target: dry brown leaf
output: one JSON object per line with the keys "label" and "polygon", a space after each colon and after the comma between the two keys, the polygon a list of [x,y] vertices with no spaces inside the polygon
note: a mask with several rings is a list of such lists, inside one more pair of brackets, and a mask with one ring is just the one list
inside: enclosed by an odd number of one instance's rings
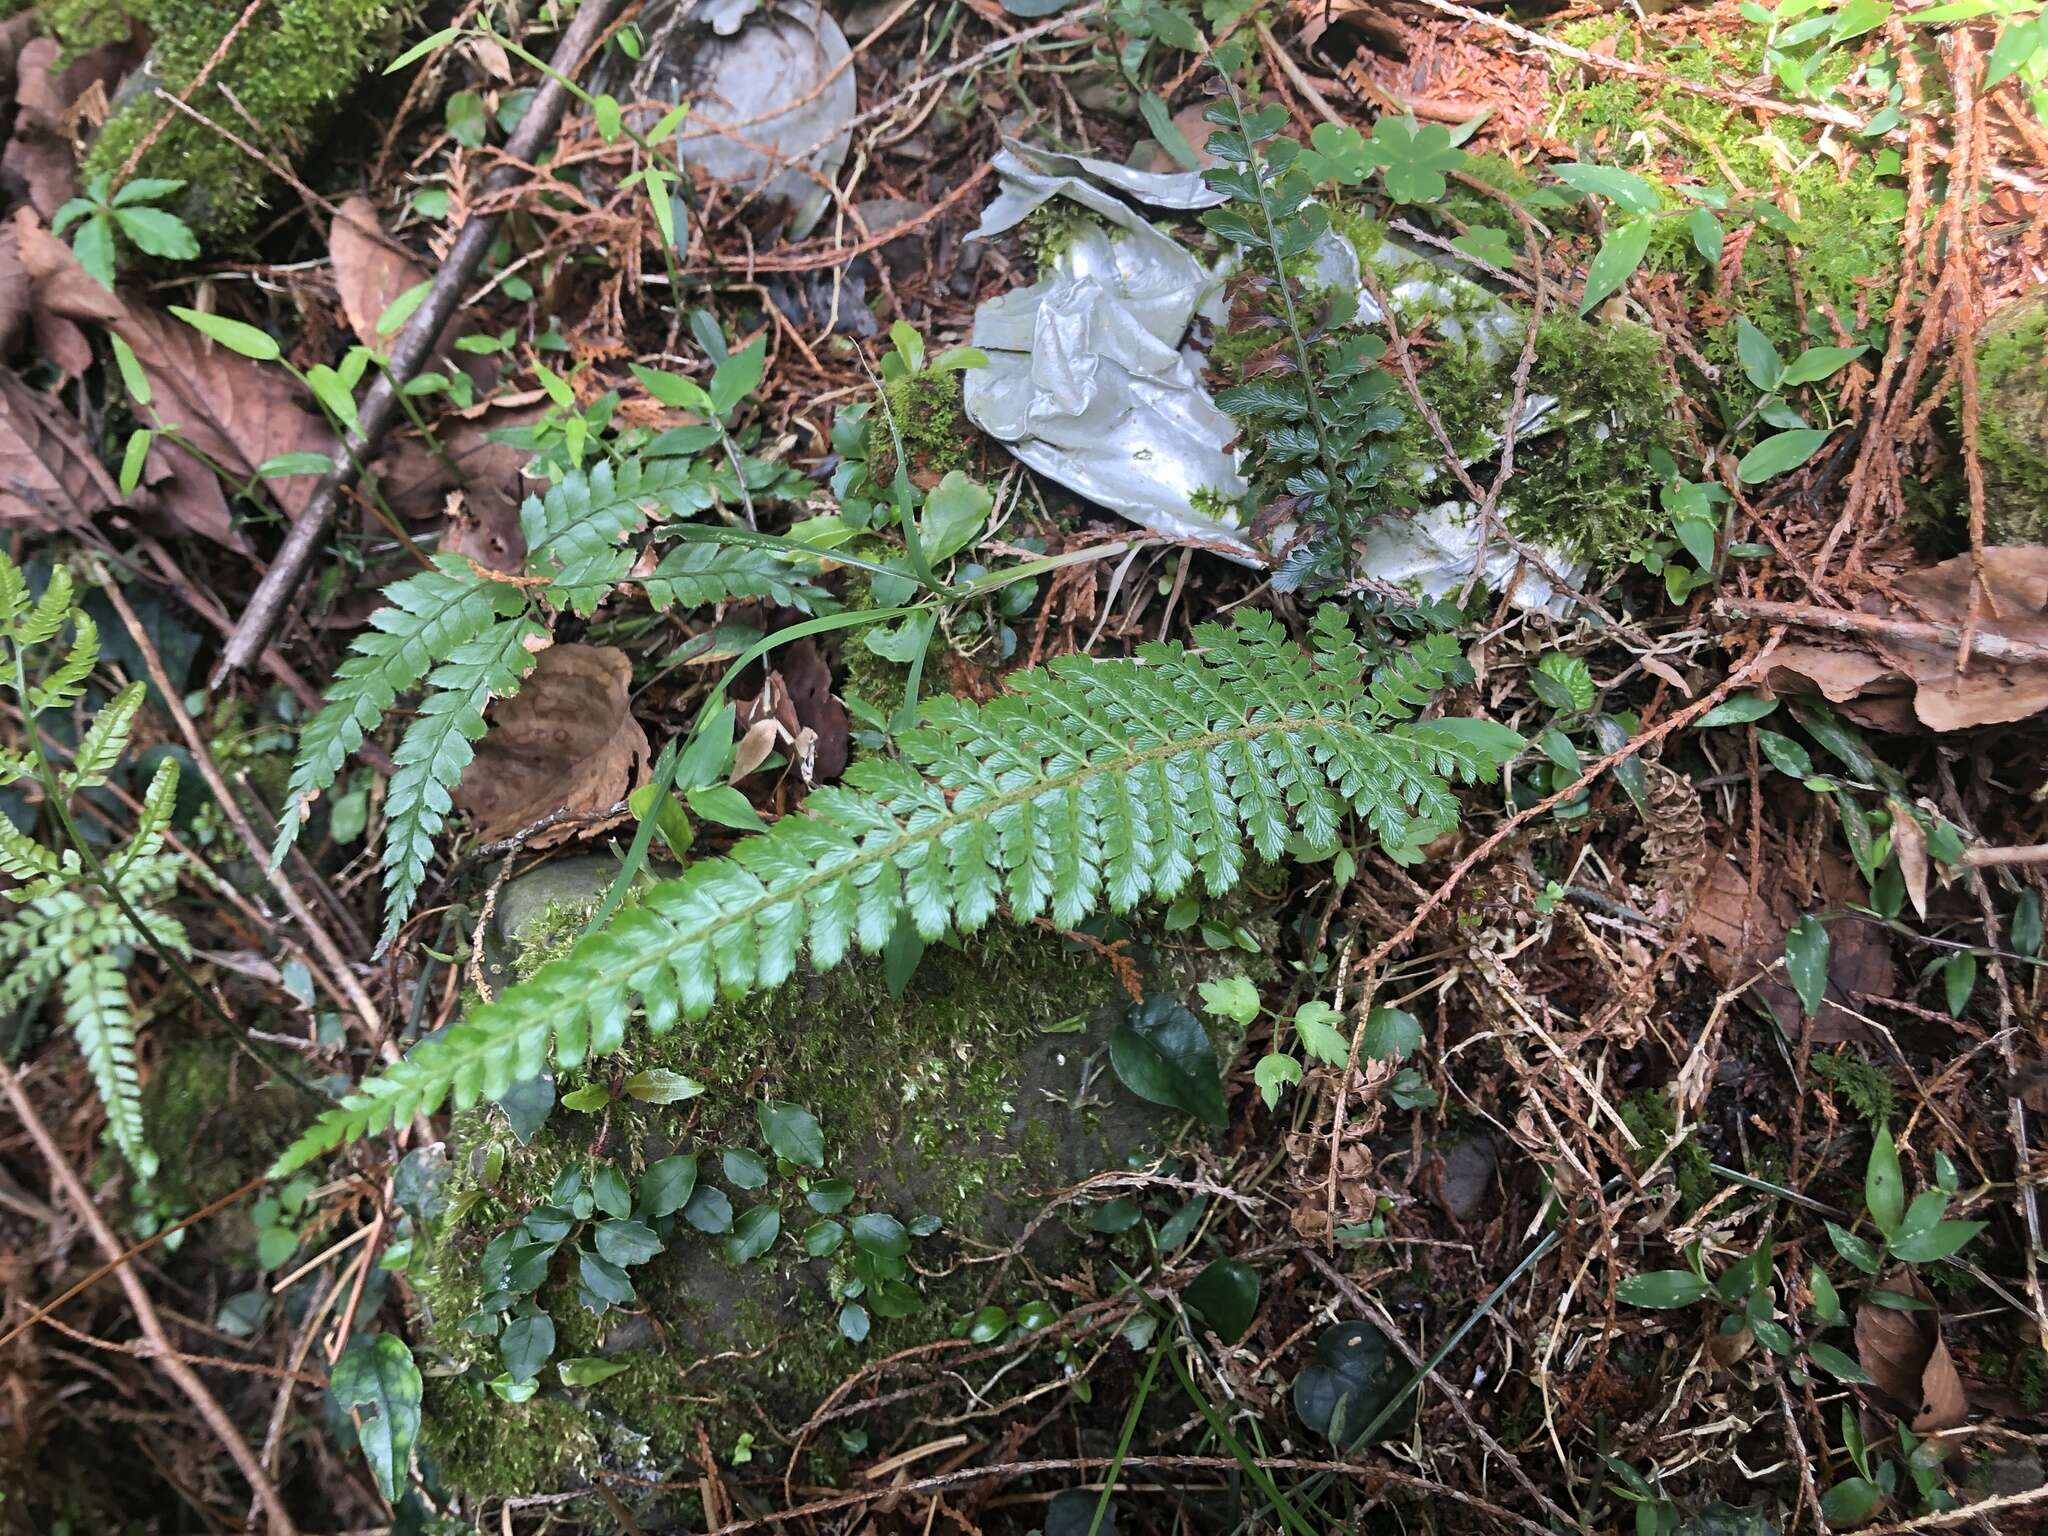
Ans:
{"label": "dry brown leaf", "polygon": [[[1703,957],[1710,973],[1723,987],[1758,978],[1783,954],[1785,934],[1800,914],[1783,869],[1768,859],[1752,896],[1746,873],[1724,858],[1712,860],[1691,915],[1693,932],[1706,941]],[[1869,1042],[1869,1029],[1852,1010],[1854,994],[1892,995],[1898,978],[1884,930],[1876,924],[1850,919],[1831,926],[1827,994],[1812,1024],[1815,1043]],[[1753,993],[1794,1039],[1800,1034],[1803,1007],[1781,972],[1755,981]],[[1852,869],[1843,861],[1828,855],[1821,866],[1822,900],[1834,907],[1867,900]]]}
{"label": "dry brown leaf", "polygon": [[[35,286],[38,312],[105,326],[129,345],[150,383],[152,424],[170,424],[204,456],[245,481],[266,461],[286,453],[307,452],[331,456],[338,448],[324,421],[302,402],[300,389],[283,370],[247,359],[217,346],[184,321],[126,301],[104,289],[80,267],[71,252],[26,210],[17,210],[15,225],[22,266]],[[263,482],[268,494],[294,518],[303,509],[319,477],[302,475]],[[174,516],[190,515],[193,530],[206,532],[216,526],[211,504],[189,503],[165,493],[165,509]],[[160,440],[167,459],[190,458],[188,449]],[[189,474],[170,477],[173,484],[192,484]]]}
{"label": "dry brown leaf", "polygon": [[1894,797],[1890,801],[1892,846],[1897,856],[1905,889],[1917,915],[1924,920],[1927,910],[1929,866],[1925,832],[1909,807]]}
{"label": "dry brown leaf", "polygon": [[411,521],[426,521],[447,512],[449,492],[460,488],[468,518],[502,554],[494,569],[518,569],[526,556],[519,511],[528,490],[523,470],[528,455],[491,438],[489,434],[531,424],[540,415],[540,406],[523,405],[443,416],[434,429],[443,454],[438,456],[415,438],[400,438],[377,462],[380,488],[392,510]]}
{"label": "dry brown leaf", "polygon": [[[1967,1416],[1968,1400],[1958,1372],[1942,1338],[1938,1313],[1931,1310],[1909,1312],[1867,1301],[1858,1307],[1854,1330],[1858,1362],[1882,1393],[1901,1408],[1913,1412],[1912,1429],[1922,1435],[1958,1427]],[[1932,1304],[1932,1299],[1924,1284],[1909,1269],[1899,1268],[1882,1277],[1879,1287]]]}
{"label": "dry brown leaf", "polygon": [[330,232],[330,252],[338,295],[352,330],[364,345],[381,351],[391,338],[377,330],[377,322],[395,300],[427,279],[427,273],[382,226],[375,203],[360,194],[342,202]]}
{"label": "dry brown leaf", "polygon": [[0,226],[0,357],[10,355],[32,311],[33,297],[30,281],[21,263],[18,234],[12,225]]}
{"label": "dry brown leaf", "polygon": [[[454,801],[485,841],[509,835],[557,812],[604,812],[646,779],[650,744],[630,709],[631,660],[612,647],[558,644],[542,652],[518,693],[495,707],[490,728],[456,789]],[[554,827],[530,840],[529,848],[544,848],[594,829],[583,824]]]}
{"label": "dry brown leaf", "polygon": [[1772,686],[1820,693],[1861,724],[1892,731],[1923,729],[1945,732],[2024,719],[2048,709],[2048,662],[1999,656],[2002,644],[2048,652],[2048,546],[1995,546],[1982,552],[1986,592],[1968,672],[1957,673],[1957,647],[1923,632],[1928,624],[1959,633],[1971,615],[1972,560],[1966,555],[1902,575],[1894,583],[1904,602],[1900,608],[1873,596],[1862,610],[1885,623],[1922,628],[1864,636],[1829,636],[1822,642],[1781,647],[1772,657]]}
{"label": "dry brown leaf", "polygon": [[83,526],[97,513],[120,502],[118,491],[78,425],[10,372],[0,371],[0,527],[21,527],[40,531]]}

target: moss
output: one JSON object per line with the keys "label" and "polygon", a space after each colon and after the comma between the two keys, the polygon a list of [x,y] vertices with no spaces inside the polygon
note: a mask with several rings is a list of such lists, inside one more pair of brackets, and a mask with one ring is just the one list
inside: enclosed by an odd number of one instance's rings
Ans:
{"label": "moss", "polygon": [[218,1199],[266,1168],[303,1127],[307,1103],[291,1085],[266,1076],[256,1062],[223,1040],[203,1039],[180,1043],[166,1054],[144,1089],[143,1107],[148,1139],[162,1159],[157,1184],[165,1200],[192,1209]]}
{"label": "moss", "polygon": [[1987,535],[1992,543],[2038,543],[2048,539],[2048,295],[2037,294],[2000,313],[1980,344],[1978,355],[1980,413],[1979,454],[1985,486]]}
{"label": "moss", "polygon": [[[311,146],[335,105],[373,64],[386,57],[412,7],[408,0],[275,0],[259,10],[191,103],[200,114],[270,153],[291,160]],[[85,177],[116,173],[160,121],[164,124],[136,171],[141,176],[179,178],[187,182],[175,209],[203,240],[222,241],[247,232],[261,215],[268,171],[219,134],[185,114],[171,113],[149,94],[119,102],[82,167]],[[131,0],[131,11],[153,41],[154,83],[180,93],[197,77],[247,8],[242,0]]]}
{"label": "moss", "polygon": [[[1789,233],[1735,211],[1723,218],[1725,228],[1756,224],[1730,280],[1733,303],[1789,357],[1811,344],[1837,342],[1833,328],[1815,301],[1823,301],[1853,333],[1859,311],[1880,319],[1890,300],[1904,203],[1896,180],[1879,173],[1874,151],[1854,152],[1845,169],[1815,147],[1796,120],[1780,118],[1760,126],[1749,114],[1694,94],[1596,74],[1583,76],[1565,64],[1548,126],[1553,135],[1573,144],[1581,157],[1648,169],[1666,184],[1720,189],[1735,207],[1757,201],[1774,203],[1799,226]],[[1623,16],[1607,16],[1565,30],[1584,47],[1614,36],[1619,57],[1649,63],[1677,78],[1698,82],[1751,78],[1762,68],[1758,28],[1678,46],[1662,43]],[[1651,269],[1698,275],[1702,267],[1683,218],[1659,220],[1644,264]],[[1704,353],[1710,362],[1731,364],[1724,386],[1736,394],[1747,388],[1735,363],[1733,314],[1711,327]],[[1842,64],[1849,64],[1854,50],[1842,50]]]}
{"label": "moss", "polygon": [[1687,1213],[1697,1209],[1713,1196],[1718,1187],[1709,1155],[1694,1136],[1672,1148],[1677,1118],[1668,1094],[1660,1090],[1636,1092],[1622,1101],[1619,1113],[1640,1146],[1632,1158],[1638,1173],[1648,1168],[1670,1149],[1669,1164],[1677,1184],[1683,1208]]}
{"label": "moss", "polygon": [[480,1498],[514,1496],[545,1485],[565,1486],[567,1477],[596,1465],[600,1448],[588,1415],[566,1399],[540,1395],[522,1404],[501,1403],[482,1384],[465,1378],[428,1375],[422,1384],[423,1459],[432,1463],[442,1485]]}
{"label": "moss", "polygon": [[[657,1038],[639,1035],[593,1071],[560,1071],[558,1093],[660,1067],[696,1078],[708,1091],[686,1104],[653,1107],[618,1096],[600,1115],[558,1109],[523,1148],[494,1108],[467,1112],[454,1125],[450,1212],[435,1235],[417,1294],[422,1358],[462,1380],[438,1389],[467,1406],[444,1423],[430,1411],[423,1434],[449,1488],[468,1493],[532,1492],[574,1485],[592,1464],[668,1466],[696,1454],[696,1427],[711,1411],[720,1452],[744,1428],[760,1435],[759,1456],[771,1456],[778,1427],[801,1421],[829,1389],[866,1359],[941,1335],[976,1305],[987,1272],[956,1260],[1016,1240],[1045,1192],[1121,1159],[1134,1143],[1157,1137],[1158,1115],[1114,1087],[1099,1056],[1119,994],[1110,970],[1086,949],[1042,931],[999,926],[959,946],[933,945],[900,997],[892,997],[875,960],[799,978]],[[700,1182],[721,1184],[718,1149],[760,1145],[754,1102],[781,1098],[811,1109],[826,1130],[827,1174],[854,1178],[862,1192],[852,1210],[938,1216],[942,1233],[912,1250],[925,1306],[910,1318],[884,1322],[858,1347],[838,1337],[824,1262],[804,1258],[792,1239],[810,1217],[790,1171],[734,1204],[776,1201],[785,1233],[768,1255],[740,1271],[727,1268],[708,1239],[678,1224],[666,1252],[632,1272],[641,1305],[599,1318],[577,1303],[572,1265],[558,1261],[541,1298],[559,1333],[554,1358],[604,1354],[630,1362],[626,1372],[566,1398],[547,1373],[541,1394],[521,1410],[501,1405],[479,1384],[498,1372],[497,1345],[460,1327],[480,1301],[476,1267],[485,1242],[541,1200],[563,1170],[615,1159],[632,1179],[652,1160],[686,1148],[699,1156]],[[573,933],[585,909],[565,902],[522,930],[541,945]],[[538,1434],[529,1409],[541,1402],[576,1404],[578,1432]],[[696,1372],[703,1356],[724,1351],[734,1358]]]}
{"label": "moss", "polygon": [[882,385],[888,410],[871,412],[868,423],[868,477],[877,488],[889,485],[895,477],[895,442],[890,429],[891,416],[909,459],[912,479],[934,483],[949,470],[970,467],[972,435],[964,420],[960,379],[957,371],[915,373]]}
{"label": "moss", "polygon": [[1101,228],[1113,240],[1123,232],[1091,210],[1067,198],[1053,197],[1036,207],[1026,216],[1022,226],[1027,249],[1033,260],[1035,275],[1041,279],[1047,277],[1057,260],[1068,251],[1081,233],[1091,227]]}
{"label": "moss", "polygon": [[[115,0],[42,0],[37,7],[38,18],[44,28],[60,45],[62,59],[69,60],[100,46],[122,42],[129,37],[132,27],[130,6]],[[16,4],[0,5],[0,14],[10,14],[23,6]]]}
{"label": "moss", "polygon": [[[1558,401],[1540,428],[1517,437],[1515,473],[1504,497],[1511,529],[1524,540],[1557,545],[1598,568],[1611,569],[1627,562],[1660,524],[1652,495],[1659,478],[1651,462],[1670,425],[1672,400],[1654,335],[1628,322],[1593,323],[1568,314],[1554,314],[1539,325],[1528,393]],[[1451,344],[1437,348],[1421,386],[1454,444],[1473,459],[1489,459],[1512,395],[1512,375],[1519,347],[1489,363],[1476,347]],[[1410,462],[1434,465],[1440,454],[1434,437],[1419,420],[1408,425]]]}
{"label": "moss", "polygon": [[1890,1124],[1895,1106],[1894,1090],[1888,1078],[1855,1047],[1845,1045],[1830,1053],[1816,1053],[1810,1057],[1810,1065],[1816,1076],[1829,1085],[1836,1097],[1874,1128]]}

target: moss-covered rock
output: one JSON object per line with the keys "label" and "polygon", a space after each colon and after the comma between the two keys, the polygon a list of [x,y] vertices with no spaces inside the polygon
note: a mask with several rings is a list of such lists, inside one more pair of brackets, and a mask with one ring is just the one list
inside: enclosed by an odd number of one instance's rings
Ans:
{"label": "moss-covered rock", "polygon": [[174,1046],[159,1063],[144,1089],[143,1106],[147,1138],[162,1160],[155,1186],[164,1200],[177,1207],[196,1208],[220,1198],[266,1168],[303,1128],[308,1102],[293,1085],[263,1071],[259,1064],[222,1039],[192,1039]]}
{"label": "moss-covered rock", "polygon": [[[247,8],[243,0],[126,0],[122,5],[75,0],[65,6],[68,26],[112,25],[120,10],[140,23],[152,43],[149,63],[125,88],[85,161],[84,176],[117,174],[138,145],[163,123],[136,170],[138,176],[180,178],[188,183],[173,207],[204,241],[218,242],[245,233],[259,218],[270,172],[217,132],[155,98],[157,86],[180,94],[198,77]],[[190,103],[199,114],[271,154],[293,162],[312,146],[336,106],[373,64],[388,56],[415,7],[410,0],[270,0],[243,29]]]}
{"label": "moss-covered rock", "polygon": [[[449,1210],[414,1270],[421,1359],[432,1363],[424,1445],[446,1487],[479,1497],[575,1487],[600,1466],[647,1474],[696,1456],[700,1424],[724,1454],[741,1434],[757,1436],[756,1464],[781,1454],[782,1435],[862,1362],[943,1336],[988,1302],[1014,1307],[1043,1295],[1028,1276],[1053,1273],[1073,1240],[1058,1218],[1033,1231],[1026,1260],[998,1272],[990,1260],[1019,1241],[1052,1192],[1162,1146],[1180,1120],[1129,1095],[1106,1062],[1106,1040],[1127,999],[1102,951],[1046,931],[999,926],[958,946],[933,946],[896,996],[878,959],[799,978],[657,1038],[641,1035],[591,1073],[562,1071],[553,1087],[563,1098],[599,1106],[580,1113],[561,1102],[523,1145],[498,1107],[464,1113],[454,1125]],[[700,1187],[716,1186],[738,1211],[773,1204],[782,1232],[766,1253],[740,1266],[727,1261],[725,1240],[672,1217],[662,1253],[630,1271],[638,1300],[599,1316],[580,1303],[577,1261],[560,1251],[538,1296],[557,1329],[552,1360],[595,1357],[625,1369],[588,1388],[563,1387],[550,1363],[532,1400],[505,1404],[488,1385],[502,1370],[499,1341],[476,1322],[486,1246],[549,1196],[566,1171],[594,1180],[608,1166],[636,1182],[653,1161],[694,1153]],[[818,1216],[805,1197],[825,1177],[849,1180],[857,1191],[838,1219],[890,1215],[914,1231],[935,1226],[907,1255],[918,1310],[890,1320],[877,1305],[869,1337],[853,1344],[836,1322],[855,1244],[812,1258],[798,1237]],[[769,1159],[765,1185],[747,1165],[723,1166],[723,1151],[765,1152],[756,1109],[765,1099],[802,1105],[824,1128],[825,1167],[807,1170]],[[560,874],[545,908],[512,902],[523,967],[572,933],[586,907],[564,903]],[[1131,942],[1150,986],[1191,996],[1194,980],[1244,960]],[[667,1071],[703,1084],[703,1095],[663,1105],[636,1101],[629,1085]],[[589,861],[586,891],[602,887],[609,865]]]}
{"label": "moss-covered rock", "polygon": [[2037,543],[2048,541],[2048,291],[2039,290],[1999,313],[1978,347],[1978,377],[1980,404],[1979,452],[1985,484],[1987,537],[1991,543]]}

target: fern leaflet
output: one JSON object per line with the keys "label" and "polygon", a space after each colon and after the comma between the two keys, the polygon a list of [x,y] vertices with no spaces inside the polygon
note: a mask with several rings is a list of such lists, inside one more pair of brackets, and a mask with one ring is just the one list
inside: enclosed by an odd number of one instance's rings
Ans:
{"label": "fern leaflet", "polygon": [[548,633],[530,620],[503,622],[461,646],[428,676],[429,693],[395,753],[389,800],[391,810],[385,845],[385,881],[388,897],[384,943],[393,937],[409,911],[433,854],[435,839],[452,807],[452,790],[474,755],[471,744],[484,734],[484,710],[490,699],[514,694]]}
{"label": "fern leaflet", "polygon": [[1128,661],[1071,656],[1011,679],[1016,693],[983,706],[947,698],[927,702],[920,726],[899,737],[900,758],[857,761],[842,785],[813,792],[800,812],[665,881],[569,952],[370,1080],[321,1118],[277,1163],[281,1175],[331,1147],[441,1106],[497,1096],[554,1060],[565,1067],[620,1048],[635,998],[656,1034],[708,1011],[715,1001],[786,981],[803,951],[822,970],[855,949],[879,951],[904,915],[927,940],[979,928],[1004,904],[1018,922],[1044,915],[1069,928],[1096,911],[1173,897],[1197,880],[1218,894],[1242,878],[1247,840],[1262,858],[1277,857],[1295,836],[1319,851],[1334,848],[1342,814],[1358,813],[1390,847],[1451,798],[1451,781],[1491,777],[1524,745],[1510,729],[1477,719],[1416,720],[1409,700],[1419,678],[1452,679],[1464,665],[1450,636],[1427,636],[1381,687],[1362,687],[1357,649],[1340,626],[1319,623],[1314,656],[1292,643],[1269,614],[1243,613],[1235,626],[1198,629],[1201,652],[1155,643]]}

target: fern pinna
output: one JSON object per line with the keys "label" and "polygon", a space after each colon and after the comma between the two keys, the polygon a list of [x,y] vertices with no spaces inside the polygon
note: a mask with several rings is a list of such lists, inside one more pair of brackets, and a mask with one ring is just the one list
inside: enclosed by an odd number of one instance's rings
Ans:
{"label": "fern pinna", "polygon": [[[634,537],[664,517],[685,517],[712,504],[705,466],[690,459],[631,460],[571,473],[542,496],[527,497],[520,516],[528,551],[521,573],[492,572],[456,554],[437,554],[430,569],[394,583],[340,668],[322,707],[302,733],[273,858],[279,862],[299,834],[312,799],[331,787],[348,757],[406,693],[422,689],[424,695],[394,754],[383,854],[386,894],[385,942],[394,937],[413,904],[452,806],[452,792],[484,731],[486,706],[517,691],[537,652],[550,641],[549,607],[588,616],[636,567]],[[756,596],[809,612],[826,597],[787,556],[770,549],[686,542],[669,551],[641,582],[655,609]]]}
{"label": "fern pinna", "polygon": [[[53,986],[104,1108],[108,1138],[144,1181],[154,1176],[159,1160],[146,1141],[136,1060],[137,1032],[127,978],[136,951],[151,947],[184,957],[190,948],[183,926],[158,906],[174,890],[182,861],[163,853],[164,838],[176,801],[178,762],[167,756],[159,764],[142,799],[136,828],[126,845],[102,854],[90,871],[76,849],[51,850],[0,814],[0,874],[14,883],[1,894],[20,910],[0,923],[0,1017],[11,1014]],[[3,687],[14,694],[29,730],[41,713],[70,710],[81,702],[100,655],[96,626],[74,603],[72,577],[62,566],[54,569],[40,599],[31,603],[22,572],[0,553],[0,641],[5,641]],[[58,770],[41,749],[0,747],[0,786],[36,778],[69,827],[69,806],[80,793],[104,786],[124,753],[146,690],[138,681],[106,701],[80,735],[68,767]],[[30,653],[56,641],[68,625],[73,636],[61,659],[41,677],[31,668]]]}
{"label": "fern pinna", "polygon": [[568,1067],[619,1048],[636,998],[656,1034],[729,998],[786,981],[804,951],[815,968],[882,948],[902,917],[927,939],[978,929],[1003,906],[1017,922],[1045,916],[1068,928],[1104,907],[1120,912],[1200,884],[1219,894],[1241,879],[1248,852],[1276,859],[1292,839],[1317,852],[1334,849],[1345,813],[1357,814],[1387,847],[1404,847],[1418,822],[1439,826],[1456,815],[1451,783],[1492,777],[1524,744],[1512,730],[1480,719],[1417,720],[1421,707],[1464,666],[1453,637],[1434,633],[1371,673],[1345,623],[1325,609],[1305,650],[1262,612],[1196,631],[1199,650],[1155,643],[1130,660],[1072,656],[1012,677],[1013,694],[983,706],[948,698],[925,703],[920,726],[897,738],[898,758],[868,757],[767,830],[739,841],[729,856],[696,861],[532,976],[411,1053],[323,1116],[278,1162],[280,1175],[337,1145],[455,1101],[465,1106],[558,1064]]}

